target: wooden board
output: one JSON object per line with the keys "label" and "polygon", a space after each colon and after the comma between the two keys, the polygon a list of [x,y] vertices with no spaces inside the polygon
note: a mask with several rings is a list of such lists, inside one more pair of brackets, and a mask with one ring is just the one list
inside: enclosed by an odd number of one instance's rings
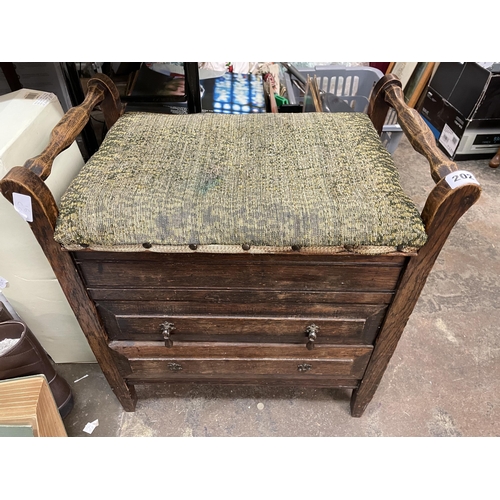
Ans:
{"label": "wooden board", "polygon": [[31,426],[34,437],[67,437],[66,431],[47,381],[44,375],[32,376],[0,381],[0,425],[19,426]]}

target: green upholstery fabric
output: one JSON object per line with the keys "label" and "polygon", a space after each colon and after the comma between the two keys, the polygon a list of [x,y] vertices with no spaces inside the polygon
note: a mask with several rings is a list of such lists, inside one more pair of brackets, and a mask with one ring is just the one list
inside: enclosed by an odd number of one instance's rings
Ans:
{"label": "green upholstery fabric", "polygon": [[382,145],[367,115],[356,113],[324,113],[227,115],[223,114],[167,115],[148,113],[126,113],[109,131],[99,151],[88,161],[62,198],[55,234],[56,240],[71,250],[85,245],[97,249],[144,249],[142,244],[156,251],[181,250],[191,244],[206,245],[269,247],[287,250],[293,245],[301,247],[347,248],[369,253],[382,253],[402,248],[412,250],[425,244],[426,235],[418,210],[401,189],[398,173],[389,154]]}

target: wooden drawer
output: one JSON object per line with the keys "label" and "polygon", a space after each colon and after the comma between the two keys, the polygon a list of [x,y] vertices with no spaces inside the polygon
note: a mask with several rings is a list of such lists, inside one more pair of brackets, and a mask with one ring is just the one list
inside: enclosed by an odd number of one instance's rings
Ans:
{"label": "wooden drawer", "polygon": [[302,344],[307,344],[311,332],[316,334],[315,344],[372,344],[386,309],[386,305],[332,305],[321,308],[309,304],[295,309],[292,316],[290,307],[277,309],[273,304],[262,304],[254,309],[232,306],[233,315],[226,314],[229,309],[190,303],[166,304],[159,302],[102,302],[97,306],[111,339],[124,340],[162,341],[166,323],[170,324],[171,338],[174,342],[201,342],[208,341],[231,342],[280,342]]}
{"label": "wooden drawer", "polygon": [[151,380],[188,379],[195,377],[221,377],[232,376],[236,378],[244,376],[272,377],[281,376],[297,378],[319,377],[324,378],[361,379],[372,351],[371,346],[345,346],[331,347],[321,346],[311,351],[293,345],[225,344],[206,343],[195,347],[181,343],[169,349],[156,342],[116,342],[110,344],[110,348],[127,357],[132,372],[127,375],[127,380]]}
{"label": "wooden drawer", "polygon": [[322,290],[332,292],[358,291],[369,292],[394,291],[406,257],[394,256],[376,259],[368,256],[355,256],[351,258],[330,256],[285,255],[281,256],[273,255],[178,254],[126,253],[78,252],[75,257],[81,273],[88,288],[146,289],[163,288],[184,289],[182,288],[265,290]]}

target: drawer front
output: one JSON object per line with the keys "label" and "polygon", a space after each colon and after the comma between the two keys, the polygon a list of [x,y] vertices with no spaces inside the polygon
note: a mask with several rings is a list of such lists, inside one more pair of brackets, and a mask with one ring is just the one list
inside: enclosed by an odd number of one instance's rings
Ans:
{"label": "drawer front", "polygon": [[[137,303],[135,307],[128,303],[101,303],[98,307],[111,339],[122,340],[163,341],[166,330],[172,342],[279,342],[314,345],[321,344],[372,344],[385,311],[386,306],[337,306],[326,311],[327,315],[309,314],[307,310],[298,311],[292,316],[285,316],[283,312],[267,316],[259,315],[230,315],[207,314],[196,314],[196,304],[188,304],[185,310],[191,310],[191,314],[176,313],[172,314],[158,313],[166,308],[160,303]],[[147,313],[157,308],[158,312]]]}
{"label": "drawer front", "polygon": [[132,372],[126,377],[130,380],[160,380],[164,379],[203,376],[211,377],[238,376],[288,376],[297,378],[318,377],[329,377],[347,379],[361,379],[372,351],[370,346],[358,347],[347,346],[337,347],[319,347],[313,351],[304,350],[299,347],[287,344],[270,346],[254,344],[244,345],[217,345],[210,343],[194,348],[184,344],[168,349],[155,342],[142,343],[138,342],[111,342],[111,348],[128,358]]}
{"label": "drawer front", "polygon": [[121,332],[138,332],[144,340],[145,335],[148,340],[162,340],[162,324],[169,323],[173,328],[171,338],[175,341],[217,341],[226,342],[247,340],[253,342],[278,342],[307,343],[309,335],[314,336],[314,343],[338,343],[345,339],[355,341],[361,339],[365,325],[365,321],[360,319],[348,320],[327,320],[320,318],[286,318],[264,317],[253,318],[243,317],[169,317],[165,318],[149,317],[117,317],[117,322]]}
{"label": "drawer front", "polygon": [[169,359],[160,360],[132,360],[130,363],[134,376],[150,378],[168,375],[173,373],[181,375],[222,375],[238,374],[261,375],[326,375],[347,378],[361,378],[363,371],[354,366],[354,359],[313,360],[306,358],[261,360],[236,358],[212,359]]}
{"label": "drawer front", "polygon": [[381,258],[376,260],[372,257],[339,259],[332,256],[327,257],[251,255],[206,255],[176,254],[153,255],[146,253],[100,256],[94,252],[82,258],[81,253],[77,261],[79,268],[88,288],[122,288],[135,289],[168,288],[181,289],[185,288],[222,289],[226,288],[251,290],[322,290],[332,292],[360,291],[365,292],[387,292],[395,289],[404,261],[403,257]]}

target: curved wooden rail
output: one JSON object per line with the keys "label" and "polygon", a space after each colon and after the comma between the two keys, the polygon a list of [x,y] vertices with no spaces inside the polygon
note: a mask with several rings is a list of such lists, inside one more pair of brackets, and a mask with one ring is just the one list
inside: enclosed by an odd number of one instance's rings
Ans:
{"label": "curved wooden rail", "polygon": [[100,103],[107,126],[111,127],[123,112],[117,89],[109,78],[104,75],[99,75],[89,81],[87,96],[82,104],[68,111],[54,129],[48,146],[40,155],[26,162],[24,167],[13,167],[0,182],[0,189],[5,198],[12,203],[13,192],[23,194],[31,198],[33,214],[33,222],[29,224],[48,260],[101,368],[110,385],[126,411],[134,411],[137,398],[134,387],[126,382],[125,378],[131,370],[126,360],[109,349],[107,334],[94,305],[87,293],[86,289],[79,277],[70,253],[63,250],[53,237],[57,217],[58,209],[51,192],[43,181],[50,175],[53,162],[57,155],[72,144],[89,119],[91,110]]}
{"label": "curved wooden rail", "polygon": [[85,99],[81,105],[71,108],[62,118],[52,131],[49,144],[41,154],[27,161],[24,166],[44,180],[50,175],[53,163],[57,155],[69,147],[86,125],[95,106],[101,104],[107,126],[110,128],[123,113],[123,109],[119,99],[118,91],[110,78],[104,75],[99,75],[89,80],[88,91]]}
{"label": "curved wooden rail", "polygon": [[420,295],[432,268],[453,227],[460,218],[480,197],[481,187],[475,183],[467,183],[454,188],[450,186],[445,178],[448,174],[457,170],[455,163],[448,159],[437,147],[432,133],[416,111],[405,104],[400,81],[392,75],[386,75],[377,84],[372,95],[369,112],[375,126],[381,132],[388,104],[397,111],[399,123],[416,151],[426,157],[430,164],[432,177],[437,184],[428,196],[422,215],[429,241],[418,252],[416,256],[410,258],[376,340],[374,350],[360,385],[353,392],[351,400],[351,415],[359,418],[373,397]]}
{"label": "curved wooden rail", "polygon": [[[384,76],[375,86],[370,104],[369,114],[377,130],[381,133],[387,110],[388,105],[395,109],[398,117],[398,121],[414,149],[425,157],[429,161],[432,179],[437,183],[448,174],[458,169],[455,163],[446,157],[436,144],[434,136],[417,111],[405,104],[401,83],[396,76],[390,74]],[[385,115],[383,112],[385,107]]]}

